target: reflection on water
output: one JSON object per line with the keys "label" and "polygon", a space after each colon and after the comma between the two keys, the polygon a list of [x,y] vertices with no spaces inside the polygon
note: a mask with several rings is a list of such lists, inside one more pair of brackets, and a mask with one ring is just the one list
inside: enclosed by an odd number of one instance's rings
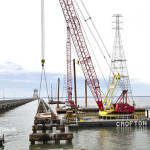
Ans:
{"label": "reflection on water", "polygon": [[101,128],[100,130],[99,147],[102,149],[110,149],[114,150],[119,149],[133,149],[143,149],[145,146],[145,149],[149,149],[150,143],[149,145],[148,140],[150,137],[150,133],[149,135],[150,129],[150,128],[142,126],[143,127],[121,127],[105,128]]}
{"label": "reflection on water", "polygon": [[4,150],[4,145],[0,145],[0,150]]}
{"label": "reflection on water", "polygon": [[[0,150],[4,149],[7,150],[26,150],[30,149],[33,150],[35,149],[40,150],[57,149],[64,148],[62,149],[79,148],[84,148],[90,150],[128,150],[141,150],[141,149],[145,150],[149,150],[150,144],[149,140],[150,138],[150,127],[143,126],[141,127],[110,127],[90,128],[74,129],[70,129],[73,133],[74,138],[73,139],[71,144],[66,142],[67,141],[61,141],[61,143],[56,145],[53,141],[48,144],[43,144],[39,142],[38,143],[34,145],[30,145],[29,138],[29,134],[33,133],[32,132],[32,126],[34,122],[34,119],[37,107],[37,101],[35,101],[21,106],[17,108],[11,110],[0,114],[0,135],[5,134],[5,140],[4,146],[0,146]],[[89,105],[94,106],[96,107],[95,102],[94,100],[89,102]],[[139,106],[141,101],[142,105],[143,103],[143,99],[139,98],[141,99],[137,99]],[[80,101],[80,105],[84,104],[84,99]],[[52,109],[55,110],[56,105],[51,105]],[[145,100],[148,105],[150,105],[150,102],[148,102],[148,98]]]}
{"label": "reflection on water", "polygon": [[38,150],[45,149],[43,150],[56,149],[63,149],[61,148],[66,149],[73,149],[73,147],[72,143],[64,143],[64,145],[61,141],[60,144],[56,144],[51,142],[47,144],[43,144],[41,143],[42,144],[29,145],[29,149],[32,150],[36,150],[34,149]]}

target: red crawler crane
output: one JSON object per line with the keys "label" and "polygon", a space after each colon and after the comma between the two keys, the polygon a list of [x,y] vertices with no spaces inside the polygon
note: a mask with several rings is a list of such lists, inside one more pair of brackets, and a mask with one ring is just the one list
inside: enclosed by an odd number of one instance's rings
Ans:
{"label": "red crawler crane", "polygon": [[134,107],[129,105],[127,102],[127,94],[128,90],[123,90],[122,93],[117,100],[115,104],[113,104],[113,105],[115,109],[115,111],[113,112],[118,113],[123,113],[121,112],[126,113],[133,113],[135,111]]}
{"label": "red crawler crane", "polygon": [[102,102],[102,99],[100,90],[99,81],[96,74],[92,61],[91,57],[88,50],[84,37],[82,31],[78,17],[73,4],[72,0],[59,0],[64,16],[68,27],[69,27],[70,31],[70,35],[72,38],[73,43],[77,53],[79,61],[81,65],[82,70],[87,81],[87,83],[96,102],[100,110],[104,110]]}
{"label": "red crawler crane", "polygon": [[[99,81],[96,74],[92,61],[91,57],[88,50],[80,24],[77,14],[77,13],[73,4],[72,0],[59,0],[61,6],[67,25],[67,82],[68,96],[68,100],[72,100],[72,88],[71,69],[71,47],[70,36],[71,36],[74,46],[76,50],[81,67],[90,90],[97,104],[100,111],[104,111],[101,94],[100,90]],[[125,90],[118,99],[116,103],[114,104],[115,110],[114,112],[117,113],[133,113],[134,111],[134,107],[130,106],[127,102],[125,103],[123,102],[122,104],[121,102],[127,95],[127,91]]]}
{"label": "red crawler crane", "polygon": [[67,103],[71,105],[71,107],[74,107],[74,101],[72,99],[72,75],[71,68],[72,70],[71,65],[71,44],[70,33],[70,29],[71,28],[67,27],[67,36],[66,51],[67,65],[67,90],[68,98]]}

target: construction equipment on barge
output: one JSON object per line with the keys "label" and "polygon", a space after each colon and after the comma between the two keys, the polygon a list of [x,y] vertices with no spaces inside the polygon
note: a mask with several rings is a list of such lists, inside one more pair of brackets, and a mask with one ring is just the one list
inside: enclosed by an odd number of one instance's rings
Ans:
{"label": "construction equipment on barge", "polygon": [[[100,111],[100,114],[103,113],[106,115],[109,113],[132,113],[134,112],[134,108],[127,103],[127,100],[126,98],[127,94],[127,90],[123,90],[120,96],[116,102],[111,108],[108,112],[107,110],[106,112],[107,106],[104,109],[104,105],[102,99],[100,87],[99,82],[92,60],[82,31],[81,24],[78,17],[77,12],[75,8],[72,0],[59,0],[61,6],[67,25],[67,31],[70,31],[68,35],[70,34],[71,37],[77,54],[79,61],[81,67],[86,80],[90,90],[95,100]],[[109,103],[113,93],[116,86],[115,84],[112,89],[110,84],[110,88],[109,88],[107,93],[111,93],[107,103],[107,105],[110,105]],[[88,20],[92,20],[90,16],[89,17],[88,19],[85,19],[85,23]],[[71,44],[70,43],[72,42],[68,42],[69,39],[71,38],[67,38],[67,43]],[[126,102],[124,103],[122,102],[121,104],[122,99],[124,102],[124,99],[126,99]],[[114,78],[115,80],[116,76],[114,73]],[[117,79],[116,85],[118,81],[120,77]],[[109,95],[106,95],[106,99],[107,97]]]}
{"label": "construction equipment on barge", "polygon": [[57,103],[61,104],[65,104],[65,102],[61,101],[57,101],[53,99],[53,85],[51,83],[51,96],[49,100],[48,99],[48,104],[57,104]]}

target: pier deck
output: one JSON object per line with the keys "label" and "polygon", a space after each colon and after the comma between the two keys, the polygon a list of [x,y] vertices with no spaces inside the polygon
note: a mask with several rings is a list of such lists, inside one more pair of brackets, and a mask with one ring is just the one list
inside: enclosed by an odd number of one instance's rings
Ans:
{"label": "pier deck", "polygon": [[0,101],[0,111],[8,110],[21,105],[28,103],[32,101],[36,100],[36,98],[30,98],[28,99],[11,100],[4,100]]}
{"label": "pier deck", "polygon": [[[73,134],[72,132],[68,132],[68,127],[65,127],[61,121],[57,117],[50,108],[45,102],[44,100],[40,100],[36,115],[35,117],[34,124],[32,127],[32,129],[33,133],[29,135],[29,142],[30,140],[31,144],[35,144],[36,141],[43,141],[43,143],[48,143],[48,141],[55,141],[55,143],[59,143],[61,139],[62,140],[68,140],[66,141],[71,142],[73,138]],[[42,133],[39,132],[41,131]],[[37,132],[38,130],[38,134]],[[48,130],[48,134],[47,132]]]}

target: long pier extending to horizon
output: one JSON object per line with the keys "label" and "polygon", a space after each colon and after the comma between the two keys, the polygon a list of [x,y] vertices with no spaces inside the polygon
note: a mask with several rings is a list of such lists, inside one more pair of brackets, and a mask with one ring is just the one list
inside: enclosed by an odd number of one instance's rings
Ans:
{"label": "long pier extending to horizon", "polygon": [[28,98],[26,99],[11,100],[1,100],[0,103],[0,111],[3,111],[11,109],[24,104],[28,103],[37,99],[38,98]]}

